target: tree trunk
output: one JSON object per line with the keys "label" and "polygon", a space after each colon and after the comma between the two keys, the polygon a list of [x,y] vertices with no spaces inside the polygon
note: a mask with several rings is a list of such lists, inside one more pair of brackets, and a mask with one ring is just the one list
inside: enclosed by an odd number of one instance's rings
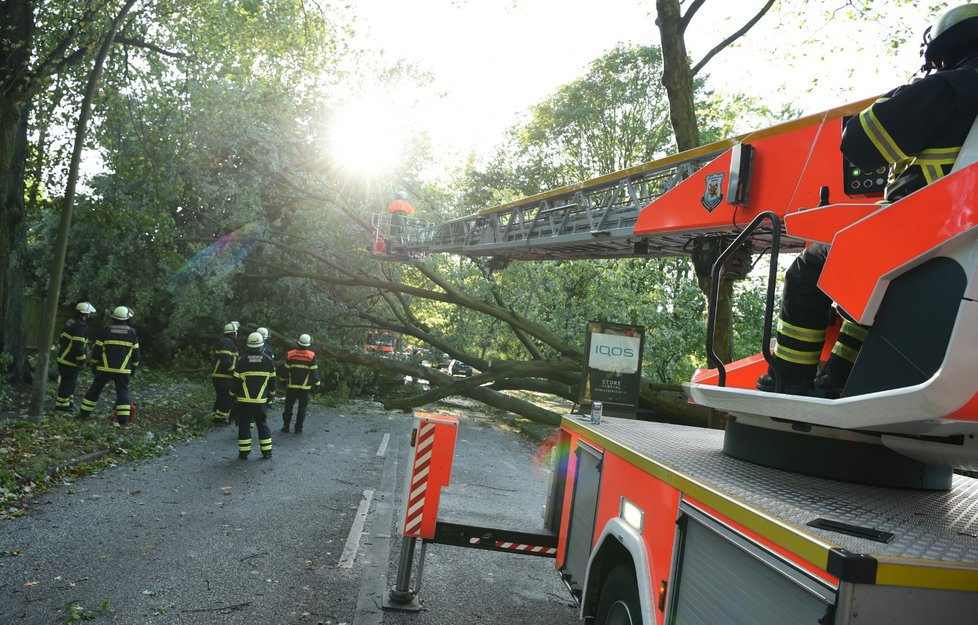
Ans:
{"label": "tree trunk", "polygon": [[3,261],[3,275],[0,279],[0,351],[15,355],[15,368],[25,366],[23,355],[23,281],[22,266],[25,244],[25,232],[23,208],[23,172],[26,146],[20,142],[25,138],[27,115],[23,110],[29,86],[28,67],[33,46],[34,23],[32,2],[0,2],[0,22],[3,26],[3,36],[0,40],[0,257]]}
{"label": "tree trunk", "polygon": [[54,257],[44,314],[44,325],[38,351],[29,415],[34,423],[40,423],[43,416],[43,407],[47,381],[47,372],[50,354],[50,347],[53,341],[67,246],[81,155],[83,150],[92,103],[105,59],[115,38],[118,27],[137,0],[128,0],[116,16],[103,40],[87,82],[79,113],[68,177],[62,205],[60,222],[54,249]]}
{"label": "tree trunk", "polygon": [[685,27],[681,13],[680,0],[656,0],[657,18],[656,22],[659,28],[663,62],[663,70],[662,83],[666,90],[669,102],[670,118],[676,139],[678,151],[682,152],[700,146],[698,128],[694,105],[693,88],[693,77],[684,38]]}
{"label": "tree trunk", "polygon": [[25,190],[24,177],[27,153],[27,131],[30,106],[26,105],[21,108],[21,118],[17,125],[15,145],[12,155],[13,159],[3,210],[0,214],[0,230],[3,234],[3,241],[0,245],[0,258],[4,261],[0,290],[2,297],[0,308],[3,314],[0,329],[3,337],[0,350],[12,356],[12,375],[19,385],[24,380],[28,371],[25,355],[24,312],[24,277],[27,252],[24,198]]}

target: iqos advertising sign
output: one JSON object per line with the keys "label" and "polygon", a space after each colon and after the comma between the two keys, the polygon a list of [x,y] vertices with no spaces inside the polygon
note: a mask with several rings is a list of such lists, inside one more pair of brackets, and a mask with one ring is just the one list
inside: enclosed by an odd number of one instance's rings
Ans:
{"label": "iqos advertising sign", "polygon": [[611,416],[635,416],[641,375],[641,359],[644,340],[644,327],[602,322],[589,322],[587,326],[586,341],[587,356],[579,403],[582,411],[589,411],[593,401],[603,402],[604,414]]}
{"label": "iqos advertising sign", "polygon": [[601,333],[591,333],[591,348],[589,354],[589,366],[603,371],[622,373],[635,373],[639,370],[641,347],[641,336],[625,336]]}

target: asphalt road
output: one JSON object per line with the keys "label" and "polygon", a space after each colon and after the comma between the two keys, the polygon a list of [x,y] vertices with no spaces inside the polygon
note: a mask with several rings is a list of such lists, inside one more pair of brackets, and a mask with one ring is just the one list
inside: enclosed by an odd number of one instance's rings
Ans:
{"label": "asphalt road", "polygon": [[[398,532],[413,416],[380,410],[378,404],[355,402],[334,410],[313,405],[302,435],[278,433],[279,417],[273,417],[274,460],[236,460],[236,433],[229,427],[176,447],[168,456],[137,464],[123,464],[39,496],[24,517],[0,522],[0,623],[49,625],[93,617],[92,621],[134,624],[284,623],[345,625],[453,625],[465,623],[577,624],[575,607],[549,559],[432,545],[427,550],[420,593],[421,612],[388,612],[379,607],[395,579],[401,542]],[[484,522],[531,530],[539,528],[550,473],[534,461],[534,446],[519,435],[491,425],[485,418],[457,409],[461,420],[452,483],[442,495],[442,514],[479,519]]]}

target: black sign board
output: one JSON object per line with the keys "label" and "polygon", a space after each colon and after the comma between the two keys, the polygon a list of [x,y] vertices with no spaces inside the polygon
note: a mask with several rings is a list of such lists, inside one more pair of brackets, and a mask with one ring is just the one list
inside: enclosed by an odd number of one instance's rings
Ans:
{"label": "black sign board", "polygon": [[586,330],[584,378],[581,385],[579,404],[582,413],[589,413],[594,401],[603,402],[603,415],[614,416],[635,417],[637,411],[645,328],[638,326],[599,322],[588,322]]}

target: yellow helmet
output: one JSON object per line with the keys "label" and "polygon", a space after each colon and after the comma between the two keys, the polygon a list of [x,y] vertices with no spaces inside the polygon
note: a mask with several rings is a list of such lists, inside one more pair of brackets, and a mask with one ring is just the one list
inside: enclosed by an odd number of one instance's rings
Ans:
{"label": "yellow helmet", "polygon": [[89,302],[81,302],[76,305],[76,309],[79,313],[84,314],[94,314],[96,311],[95,307]]}
{"label": "yellow helmet", "polygon": [[302,347],[307,347],[311,346],[312,340],[311,336],[308,334],[302,334],[298,337],[297,344]]}
{"label": "yellow helmet", "polygon": [[118,306],[112,311],[111,316],[114,319],[123,321],[129,319],[131,316],[128,308],[124,306]]}

